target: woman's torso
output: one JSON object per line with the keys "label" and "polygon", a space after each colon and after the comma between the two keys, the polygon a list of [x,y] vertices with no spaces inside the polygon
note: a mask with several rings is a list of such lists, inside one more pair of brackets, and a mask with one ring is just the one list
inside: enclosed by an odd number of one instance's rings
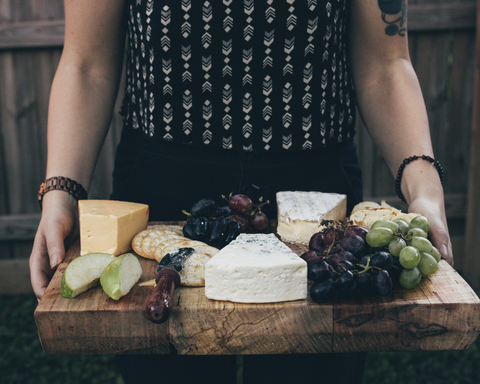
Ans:
{"label": "woman's torso", "polygon": [[347,0],[164,0],[160,1],[130,0],[128,7],[128,44],[126,93],[122,111],[127,129],[137,130],[145,135],[179,143],[208,145],[220,148],[254,152],[313,149],[341,145],[352,140],[355,132],[355,95],[348,57],[347,40]]}

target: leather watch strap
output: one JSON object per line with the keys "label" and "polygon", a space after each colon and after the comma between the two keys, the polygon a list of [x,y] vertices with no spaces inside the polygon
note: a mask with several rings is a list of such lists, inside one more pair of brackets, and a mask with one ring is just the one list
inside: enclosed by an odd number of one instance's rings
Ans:
{"label": "leather watch strap", "polygon": [[69,178],[61,176],[57,176],[48,178],[40,185],[40,189],[38,193],[38,199],[41,210],[43,197],[47,192],[54,190],[60,190],[64,191],[68,193],[77,200],[83,199],[87,199],[87,193],[81,184]]}

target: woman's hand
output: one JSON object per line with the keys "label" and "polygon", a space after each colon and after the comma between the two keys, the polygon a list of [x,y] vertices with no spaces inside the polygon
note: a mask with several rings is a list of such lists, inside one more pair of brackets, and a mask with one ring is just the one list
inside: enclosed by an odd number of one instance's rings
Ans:
{"label": "woman's hand", "polygon": [[63,260],[65,256],[65,251],[78,234],[78,210],[76,200],[68,194],[62,191],[51,191],[44,195],[42,217],[36,235],[29,263],[30,267],[31,282],[35,295],[40,300],[57,267]]}
{"label": "woman's hand", "polygon": [[433,245],[440,251],[441,255],[449,264],[453,266],[453,257],[452,246],[448,230],[446,217],[443,200],[439,202],[429,198],[425,198],[417,198],[410,203],[409,208],[409,212],[418,213],[428,218],[430,222],[430,226],[429,235]]}

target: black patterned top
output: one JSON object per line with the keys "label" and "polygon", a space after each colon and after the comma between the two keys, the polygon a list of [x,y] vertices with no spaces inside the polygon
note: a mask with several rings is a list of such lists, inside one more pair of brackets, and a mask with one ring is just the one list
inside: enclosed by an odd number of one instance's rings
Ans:
{"label": "black patterned top", "polygon": [[304,150],[333,146],[352,140],[355,133],[355,95],[347,50],[347,0],[164,0],[160,1],[130,0],[128,12],[128,44],[126,93],[122,109],[126,129],[142,130],[146,135],[186,144],[202,144],[228,149],[260,152],[265,151]]}

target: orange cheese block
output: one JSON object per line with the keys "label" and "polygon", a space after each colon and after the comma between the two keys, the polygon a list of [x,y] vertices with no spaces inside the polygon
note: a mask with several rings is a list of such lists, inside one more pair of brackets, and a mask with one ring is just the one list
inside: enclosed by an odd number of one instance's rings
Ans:
{"label": "orange cheese block", "polygon": [[101,253],[108,253],[118,256],[131,250],[131,242],[134,236],[140,231],[146,229],[149,216],[149,205],[128,202],[108,200],[79,200],[80,240],[81,255],[94,252]]}

